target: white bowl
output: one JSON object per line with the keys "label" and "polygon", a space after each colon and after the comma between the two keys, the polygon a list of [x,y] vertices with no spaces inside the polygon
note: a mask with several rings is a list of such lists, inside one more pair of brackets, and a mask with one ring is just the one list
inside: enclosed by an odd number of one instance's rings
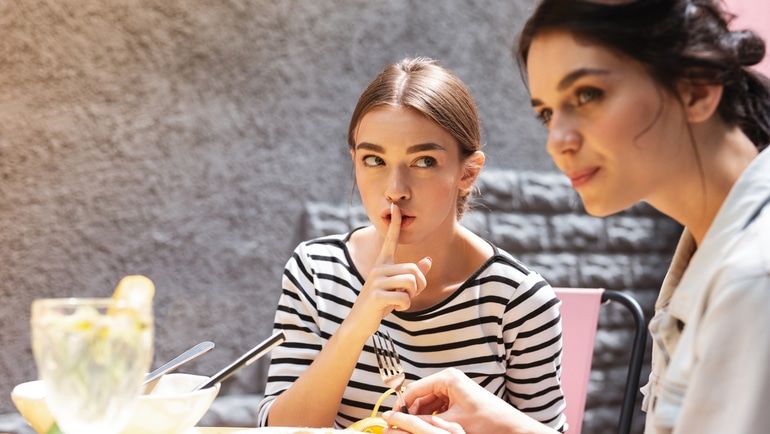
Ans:
{"label": "white bowl", "polygon": [[[163,376],[151,394],[140,396],[128,425],[120,434],[181,434],[195,426],[209,408],[218,393],[220,385],[196,391],[191,391],[198,385],[206,381],[209,377],[180,373],[171,373]],[[19,412],[38,434],[45,434],[53,424],[53,420],[45,400],[45,389],[41,380],[18,384],[11,393],[12,400]]]}

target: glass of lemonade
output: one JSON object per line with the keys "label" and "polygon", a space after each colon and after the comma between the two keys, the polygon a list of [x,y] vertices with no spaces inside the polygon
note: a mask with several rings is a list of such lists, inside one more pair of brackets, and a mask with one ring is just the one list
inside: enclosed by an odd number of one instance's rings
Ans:
{"label": "glass of lemonade", "polygon": [[151,307],[138,309],[114,298],[70,298],[66,299],[41,299],[33,301],[31,318],[33,351],[39,375],[46,387],[46,401],[60,429],[66,434],[118,434],[127,424],[135,402],[141,392],[143,379],[150,366],[152,357],[153,327]]}

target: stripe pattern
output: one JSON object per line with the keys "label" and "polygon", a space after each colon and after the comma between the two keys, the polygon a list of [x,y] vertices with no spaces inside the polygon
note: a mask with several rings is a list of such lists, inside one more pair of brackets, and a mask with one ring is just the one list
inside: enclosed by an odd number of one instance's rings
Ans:
{"label": "stripe pattern", "polygon": [[[418,312],[394,312],[383,319],[379,330],[388,332],[393,339],[410,382],[449,367],[456,367],[488,390],[530,416],[562,432],[566,430],[565,404],[560,386],[561,341],[560,302],[545,280],[505,252],[495,247],[495,254],[450,296],[436,305]],[[310,364],[349,313],[364,282],[352,261],[346,246],[349,233],[324,237],[300,244],[286,265],[282,282],[283,288],[275,318],[274,328],[284,330],[288,340],[273,351],[264,398],[258,408],[258,421],[264,427],[273,400],[296,380]],[[370,415],[374,403],[386,389],[379,375],[371,341],[364,348],[344,394],[335,422],[335,428],[343,428]],[[385,411],[394,404],[394,398],[388,398],[381,409]]]}

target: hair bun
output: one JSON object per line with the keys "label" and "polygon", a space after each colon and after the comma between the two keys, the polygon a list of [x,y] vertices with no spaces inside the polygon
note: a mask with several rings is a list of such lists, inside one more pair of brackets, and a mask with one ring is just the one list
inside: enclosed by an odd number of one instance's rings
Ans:
{"label": "hair bun", "polygon": [[736,59],[741,66],[752,66],[761,62],[765,55],[765,43],[757,34],[750,30],[736,31],[730,33],[730,38],[735,53]]}

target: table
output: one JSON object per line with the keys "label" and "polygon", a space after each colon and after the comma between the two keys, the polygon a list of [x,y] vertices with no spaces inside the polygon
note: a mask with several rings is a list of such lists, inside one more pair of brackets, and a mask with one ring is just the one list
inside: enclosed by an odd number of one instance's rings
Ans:
{"label": "table", "polygon": [[242,432],[249,429],[247,428],[238,428],[216,427],[198,427],[193,430],[190,434],[234,434],[240,431]]}

